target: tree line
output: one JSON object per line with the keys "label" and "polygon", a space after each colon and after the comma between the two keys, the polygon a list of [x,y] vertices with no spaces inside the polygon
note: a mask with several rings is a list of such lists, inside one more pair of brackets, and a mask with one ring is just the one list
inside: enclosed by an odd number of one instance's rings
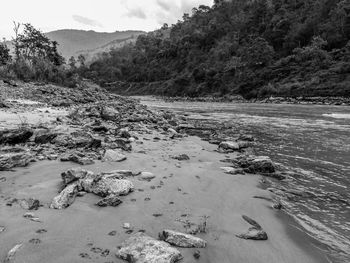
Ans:
{"label": "tree line", "polygon": [[157,86],[148,92],[165,95],[196,96],[211,94],[217,95],[240,94],[248,98],[276,95],[283,96],[327,96],[331,95],[350,96],[349,86],[350,60],[350,0],[235,0],[229,1],[217,0],[212,7],[202,5],[192,10],[192,14],[184,14],[183,19],[170,27],[166,24],[159,30],[138,37],[137,42],[102,54],[83,72],[84,76],[93,79],[103,85],[111,85],[122,82],[132,84],[136,87],[151,85]]}

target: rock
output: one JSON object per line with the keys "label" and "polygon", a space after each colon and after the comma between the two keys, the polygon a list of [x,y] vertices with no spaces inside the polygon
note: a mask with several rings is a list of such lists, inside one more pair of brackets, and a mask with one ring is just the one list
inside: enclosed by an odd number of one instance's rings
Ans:
{"label": "rock", "polygon": [[4,226],[0,226],[0,233],[4,232],[6,229]]}
{"label": "rock", "polygon": [[34,143],[41,144],[45,144],[50,143],[59,135],[56,133],[46,132],[48,133],[41,134],[36,136],[34,141],[36,142]]}
{"label": "rock", "polygon": [[170,230],[164,230],[160,235],[161,240],[163,240],[168,243],[179,247],[192,248],[192,247],[197,248],[202,248],[206,247],[207,242],[202,239],[199,238],[189,234],[186,234]]}
{"label": "rock", "polygon": [[130,229],[131,227],[130,223],[124,223],[123,226],[124,229]]}
{"label": "rock", "polygon": [[0,108],[9,108],[11,107],[7,104],[1,99],[0,100]]}
{"label": "rock", "polygon": [[250,227],[247,232],[243,234],[238,235],[236,236],[243,239],[258,240],[267,240],[268,238],[267,234],[264,230],[255,228],[256,227]]}
{"label": "rock", "polygon": [[200,257],[200,251],[198,250],[196,250],[193,255],[195,259],[199,259]]}
{"label": "rock", "polygon": [[8,263],[13,262],[15,255],[20,248],[21,248],[23,244],[21,242],[20,244],[16,244],[7,254],[6,259],[5,257],[4,263]]}
{"label": "rock", "polygon": [[106,106],[101,108],[101,118],[105,120],[107,120],[116,121],[120,119],[120,116],[118,111],[111,107]]}
{"label": "rock", "polygon": [[260,240],[267,240],[268,238],[267,234],[258,223],[254,220],[247,216],[243,215],[242,218],[251,225],[254,227],[249,228],[247,232],[242,234],[236,235],[238,237],[243,239]]}
{"label": "rock", "polygon": [[140,177],[139,176],[140,180],[150,181],[156,177],[153,173],[147,172],[141,172]]}
{"label": "rock", "polygon": [[24,149],[18,148],[14,149],[10,149],[4,150],[5,149],[0,150],[0,171],[10,170],[15,167],[24,167],[28,165],[33,159],[33,157],[30,153],[30,152]]}
{"label": "rock", "polygon": [[244,172],[251,173],[274,173],[275,171],[275,166],[269,157],[265,156],[242,156],[233,161],[246,171]]}
{"label": "rock", "polygon": [[221,169],[225,171],[225,173],[234,175],[239,174],[244,174],[244,170],[240,168],[228,167],[220,167]]}
{"label": "rock", "polygon": [[107,149],[102,159],[102,161],[119,162],[126,160],[128,158],[125,155],[118,151],[110,149]]}
{"label": "rock", "polygon": [[131,151],[132,149],[132,147],[129,140],[128,139],[120,138],[119,138],[114,141],[114,142],[117,148],[123,149],[125,151]]}
{"label": "rock", "polygon": [[238,140],[243,141],[248,141],[252,142],[254,141],[254,137],[251,135],[243,134],[239,136]]}
{"label": "rock", "polygon": [[230,141],[224,141],[219,144],[219,148],[223,149],[224,150],[231,150],[235,151],[240,150],[240,146],[239,143]]}
{"label": "rock", "polygon": [[25,128],[21,128],[17,129],[11,130],[0,131],[0,144],[8,144],[12,145],[24,143],[28,141],[33,134],[33,131],[29,129]]}
{"label": "rock", "polygon": [[113,195],[106,197],[95,204],[98,206],[103,207],[105,207],[110,206],[115,207],[121,204],[122,202],[117,196]]}
{"label": "rock", "polygon": [[64,209],[71,205],[74,201],[80,188],[79,183],[75,182],[65,187],[58,196],[54,197],[50,205],[50,208],[55,209]]}
{"label": "rock", "polygon": [[93,193],[102,197],[105,197],[113,195],[117,196],[122,195],[126,195],[133,191],[134,191],[134,187],[132,183],[130,181],[121,179],[117,179],[112,177],[104,176],[95,177],[93,176],[89,176],[82,180],[79,181],[81,181],[81,185],[84,191],[91,193]]}
{"label": "rock", "polygon": [[190,158],[188,155],[184,154],[179,154],[181,155],[173,156],[172,157],[172,158],[180,161],[189,160]]}
{"label": "rock", "polygon": [[64,156],[59,159],[63,162],[69,161],[80,164],[81,165],[85,165],[94,164],[94,163],[93,159],[83,156],[85,155],[79,154],[69,154],[71,155]]}
{"label": "rock", "polygon": [[20,201],[20,205],[23,209],[30,210],[37,210],[40,206],[40,201],[36,199],[30,198],[28,199],[24,199]]}
{"label": "rock", "polygon": [[61,174],[62,179],[65,186],[77,180],[84,178],[88,176],[93,176],[93,172],[89,171],[79,168],[72,168],[66,171]]}
{"label": "rock", "polygon": [[183,258],[181,254],[177,249],[173,248],[165,242],[157,240],[144,234],[139,232],[133,235],[122,244],[120,249],[116,252],[116,256],[129,262],[138,263],[173,263],[178,261]]}
{"label": "rock", "polygon": [[127,130],[129,129],[123,128],[121,129],[120,129],[118,133],[120,137],[121,136],[123,138],[130,138],[131,136],[130,132]]}

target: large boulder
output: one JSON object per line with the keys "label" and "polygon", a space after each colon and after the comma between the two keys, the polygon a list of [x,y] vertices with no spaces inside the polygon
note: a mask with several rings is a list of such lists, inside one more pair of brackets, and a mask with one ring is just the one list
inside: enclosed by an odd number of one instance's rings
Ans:
{"label": "large boulder", "polygon": [[28,141],[31,137],[33,135],[33,131],[31,129],[25,128],[19,128],[21,129],[8,130],[0,131],[0,144],[7,144],[14,145],[24,143]]}
{"label": "large boulder", "polygon": [[58,196],[54,197],[50,205],[50,208],[55,209],[64,209],[71,205],[74,202],[77,195],[80,189],[80,187],[79,182],[75,182],[65,187]]}
{"label": "large boulder", "polygon": [[207,242],[204,240],[199,238],[192,235],[174,231],[172,230],[165,230],[161,233],[160,234],[160,238],[166,242],[172,245],[179,246],[177,247],[194,248],[202,248],[206,247]]}
{"label": "large boulder", "polygon": [[157,240],[144,234],[139,232],[133,235],[128,239],[124,241],[120,248],[116,254],[116,256],[129,262],[140,263],[173,263],[178,261],[182,259],[181,253],[176,249],[172,247],[166,242]]}

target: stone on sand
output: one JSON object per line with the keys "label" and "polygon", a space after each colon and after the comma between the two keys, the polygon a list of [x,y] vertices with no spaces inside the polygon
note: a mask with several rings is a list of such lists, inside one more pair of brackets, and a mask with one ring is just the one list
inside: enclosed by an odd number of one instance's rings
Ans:
{"label": "stone on sand", "polygon": [[112,177],[104,176],[94,177],[90,176],[85,178],[81,181],[81,185],[83,190],[90,193],[93,193],[102,197],[106,197],[112,195],[118,196],[122,195],[126,195],[133,191],[134,191],[134,186],[131,182],[127,180],[114,178]]}
{"label": "stone on sand", "polygon": [[93,176],[93,172],[89,171],[79,168],[72,168],[62,173],[61,175],[64,185],[67,185],[71,183],[80,179],[82,179],[89,176]]}
{"label": "stone on sand", "polygon": [[58,196],[54,197],[50,205],[50,208],[55,209],[60,209],[58,210],[64,209],[71,205],[74,201],[79,191],[79,183],[77,182],[73,182],[75,183],[72,183],[62,190],[61,192]]}
{"label": "stone on sand", "polygon": [[140,177],[141,180],[150,181],[156,177],[153,173],[147,172],[141,172]]}
{"label": "stone on sand", "polygon": [[133,235],[125,241],[123,243],[120,248],[116,253],[117,257],[129,261],[127,262],[144,263],[173,263],[179,261],[182,257],[181,253],[176,249],[172,247],[167,243],[163,241],[159,241],[140,232]]}
{"label": "stone on sand", "polygon": [[127,158],[126,156],[119,151],[110,149],[107,149],[102,159],[104,161],[116,162],[120,162],[126,160]]}
{"label": "stone on sand", "polygon": [[115,207],[121,204],[122,202],[117,196],[113,195],[109,196],[108,196],[104,198],[95,204],[98,206],[103,207],[105,207],[110,206]]}
{"label": "stone on sand", "polygon": [[160,234],[160,238],[166,242],[172,245],[179,246],[177,247],[194,248],[202,248],[206,247],[207,242],[204,240],[200,238],[196,237],[192,235],[174,231],[172,230],[165,230],[161,233]]}

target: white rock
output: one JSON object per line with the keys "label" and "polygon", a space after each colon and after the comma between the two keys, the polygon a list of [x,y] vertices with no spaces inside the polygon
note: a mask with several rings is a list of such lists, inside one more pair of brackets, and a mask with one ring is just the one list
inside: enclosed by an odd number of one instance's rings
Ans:
{"label": "white rock", "polygon": [[116,254],[119,258],[126,260],[129,262],[140,263],[173,263],[183,258],[182,257],[181,253],[176,249],[172,247],[167,243],[162,241],[157,240],[144,234],[139,232],[133,235],[122,244],[121,247]]}
{"label": "white rock", "polygon": [[231,141],[224,141],[226,142],[222,142],[219,144],[219,148],[221,148],[227,150],[239,150],[240,148],[240,147],[239,143]]}
{"label": "white rock", "polygon": [[69,185],[61,191],[61,192],[58,196],[54,197],[50,205],[50,208],[55,209],[62,209],[66,208],[71,205],[74,201],[76,197],[80,187],[78,182],[76,182]]}
{"label": "white rock", "polygon": [[147,172],[141,172],[140,177],[141,180],[149,181],[155,178],[156,177],[153,173]]}
{"label": "white rock", "polygon": [[119,151],[110,149],[107,149],[102,159],[102,161],[119,162],[123,161],[127,159],[127,157]]}

